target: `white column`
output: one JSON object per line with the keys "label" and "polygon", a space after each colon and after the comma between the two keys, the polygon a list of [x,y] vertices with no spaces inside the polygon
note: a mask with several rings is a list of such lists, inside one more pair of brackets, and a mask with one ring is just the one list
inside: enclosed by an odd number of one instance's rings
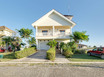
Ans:
{"label": "white column", "polygon": [[38,27],[36,25],[36,35],[38,35]]}
{"label": "white column", "polygon": [[[70,35],[72,35],[72,26],[70,29]],[[70,42],[72,42],[72,39],[70,39]]]}
{"label": "white column", "polygon": [[36,39],[36,41],[37,51],[39,48],[38,44],[39,45],[38,43],[38,39]]}
{"label": "white column", "polygon": [[54,31],[54,25],[53,28],[53,35],[54,37],[54,33],[55,29]]}
{"label": "white column", "polygon": [[70,34],[72,34],[72,26],[70,29]]}

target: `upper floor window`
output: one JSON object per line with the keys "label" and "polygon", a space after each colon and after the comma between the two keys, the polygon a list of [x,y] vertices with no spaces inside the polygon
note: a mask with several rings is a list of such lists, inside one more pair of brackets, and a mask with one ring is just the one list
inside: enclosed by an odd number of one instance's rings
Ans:
{"label": "upper floor window", "polygon": [[49,32],[46,30],[42,30],[42,32]]}
{"label": "upper floor window", "polygon": [[48,34],[48,30],[42,30],[42,32],[43,36],[48,35],[47,32]]}
{"label": "upper floor window", "polygon": [[60,30],[60,32],[65,32],[65,30]]}

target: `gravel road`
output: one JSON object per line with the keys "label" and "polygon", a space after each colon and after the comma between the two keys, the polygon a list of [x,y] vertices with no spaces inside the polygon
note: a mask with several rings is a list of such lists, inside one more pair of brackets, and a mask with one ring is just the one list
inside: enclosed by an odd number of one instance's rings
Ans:
{"label": "gravel road", "polygon": [[13,65],[8,64],[10,65],[3,65],[3,63],[0,67],[0,77],[104,77],[104,64],[100,65],[101,64],[94,64],[86,65],[88,64],[84,65],[78,65],[80,64],[76,65],[62,64],[54,64],[56,65],[52,64],[48,64],[50,65],[46,64],[47,65],[42,64],[38,65],[40,64],[35,65],[37,64],[29,64]]}

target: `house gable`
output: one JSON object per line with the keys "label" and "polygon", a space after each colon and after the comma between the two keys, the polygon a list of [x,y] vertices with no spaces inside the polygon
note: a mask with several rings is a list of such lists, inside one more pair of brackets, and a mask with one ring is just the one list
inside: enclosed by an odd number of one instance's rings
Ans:
{"label": "house gable", "polygon": [[33,26],[72,26],[72,27],[76,25],[76,24],[61,14],[55,10],[53,10],[51,11],[42,17],[38,20],[31,25]]}

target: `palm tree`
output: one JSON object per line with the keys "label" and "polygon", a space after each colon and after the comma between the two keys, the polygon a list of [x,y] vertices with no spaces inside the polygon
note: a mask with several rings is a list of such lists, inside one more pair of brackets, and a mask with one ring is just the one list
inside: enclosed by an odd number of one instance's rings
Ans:
{"label": "palm tree", "polygon": [[31,29],[27,29],[23,28],[19,30],[17,30],[19,33],[22,39],[23,38],[24,38],[26,43],[27,43],[27,39],[29,39],[33,33],[33,30]]}
{"label": "palm tree", "polygon": [[4,37],[6,38],[2,38],[2,39],[4,43],[5,45],[6,43],[6,49],[8,49],[8,46],[11,45],[14,50],[16,46],[16,44],[21,42],[21,39],[18,37]]}
{"label": "palm tree", "polygon": [[36,44],[36,41],[34,37],[30,38],[32,39],[28,39],[30,40],[28,41],[30,45],[35,44]]}
{"label": "palm tree", "polygon": [[86,35],[86,31],[81,32],[77,31],[75,31],[75,33],[74,31],[72,35],[70,35],[70,39],[74,41],[76,42],[74,43],[78,43],[84,41],[88,41],[89,40],[88,36],[89,38],[89,35]]}

